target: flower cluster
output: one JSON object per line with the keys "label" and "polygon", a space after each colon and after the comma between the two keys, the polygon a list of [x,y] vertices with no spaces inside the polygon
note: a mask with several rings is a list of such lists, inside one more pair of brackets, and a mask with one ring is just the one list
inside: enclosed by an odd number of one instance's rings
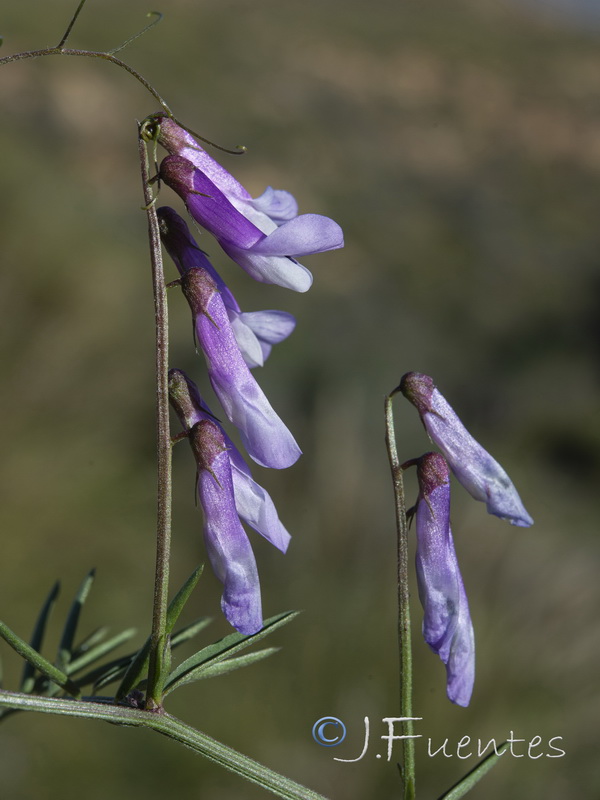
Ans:
{"label": "flower cluster", "polygon": [[474,635],[467,599],[454,547],[450,523],[450,495],[449,468],[474,499],[485,502],[488,512],[521,527],[531,526],[533,522],[506,472],[469,433],[429,376],[413,372],[404,375],[398,388],[417,409],[427,433],[443,453],[428,453],[411,463],[416,463],[419,493],[415,510],[417,547],[416,562],[419,596],[424,610],[423,631],[424,639],[447,667],[447,695],[452,702],[462,706],[469,705],[474,683],[475,665]]}
{"label": "flower cluster", "polygon": [[[278,469],[290,467],[302,455],[298,444],[261,389],[250,369],[264,365],[274,345],[286,339],[295,328],[294,316],[279,310],[244,312],[204,252],[199,248],[184,220],[170,207],[157,209],[162,243],[180,273],[177,281],[191,309],[195,340],[205,359],[210,383],[227,419],[236,427],[248,455],[260,466]],[[290,193],[270,188],[255,199],[181,127],[165,114],[155,114],[142,123],[142,136],[160,144],[169,152],[160,165],[159,178],[182,198],[192,218],[215,238],[224,252],[257,281],[275,284],[304,293],[312,285],[312,275],[295,257],[343,247],[342,229],[332,219],[314,214],[298,215],[298,205]],[[248,465],[201,397],[195,384],[180,370],[172,369],[169,374],[169,397],[192,448],[197,468],[197,493],[204,515],[204,539],[212,568],[224,587],[221,604],[225,617],[240,633],[253,634],[263,625],[259,579],[254,555],[242,521],[254,529],[284,553],[290,539],[267,492],[253,480]]]}

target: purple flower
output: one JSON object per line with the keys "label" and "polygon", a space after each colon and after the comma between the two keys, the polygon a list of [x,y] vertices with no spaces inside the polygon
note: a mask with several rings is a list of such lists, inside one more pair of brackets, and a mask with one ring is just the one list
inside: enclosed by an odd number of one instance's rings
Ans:
{"label": "purple flower", "polygon": [[504,470],[492,457],[468,432],[454,411],[437,389],[429,376],[411,371],[402,377],[399,388],[407,399],[417,408],[427,432],[432,440],[441,450],[459,481],[475,499],[486,503],[488,512],[508,521],[513,525],[526,527],[533,524],[533,520],[525,509],[514,485]]}
{"label": "purple flower", "polygon": [[193,238],[185,221],[170,207],[162,207],[157,210],[162,241],[182,277],[191,268],[202,267],[211,275],[223,300],[235,338],[246,363],[250,368],[263,365],[269,355],[273,345],[287,338],[295,328],[296,321],[292,315],[283,311],[271,310],[252,312],[242,312],[235,298],[227,286]]}
{"label": "purple flower", "polygon": [[246,364],[236,341],[223,300],[210,273],[205,268],[195,267],[187,270],[181,278],[182,289],[192,311],[196,338],[205,356],[211,384],[228,418],[239,430],[245,448],[251,457],[262,466],[281,469],[291,466],[300,456],[301,452],[293,436],[273,409]]}
{"label": "purple flower", "polygon": [[416,564],[419,596],[424,610],[423,633],[425,640],[446,666],[448,699],[459,705],[468,706],[473,689],[475,666],[474,636],[466,595],[455,552],[450,525],[450,490],[448,468],[444,457],[437,453],[428,453],[420,458],[417,463],[419,494],[416,509],[416,533],[417,541]]}
{"label": "purple flower", "polygon": [[301,292],[307,291],[312,283],[312,274],[294,259],[297,257],[343,247],[343,234],[339,225],[329,218],[317,214],[294,215],[284,221],[283,216],[291,214],[291,203],[279,202],[282,198],[273,190],[254,201],[240,201],[239,196],[232,188],[239,187],[236,181],[224,178],[222,167],[216,176],[214,170],[199,169],[191,160],[180,155],[169,155],[161,162],[160,178],[182,197],[192,217],[215,237],[225,252],[257,281],[275,284]]}
{"label": "purple flower", "polygon": [[157,141],[172,155],[179,155],[191,162],[195,167],[206,175],[229,199],[232,205],[265,233],[271,232],[274,228],[298,215],[298,205],[292,194],[283,190],[275,190],[269,186],[259,198],[252,198],[248,191],[225,169],[206,152],[193,136],[167,116],[159,113],[153,117],[157,125]]}
{"label": "purple flower", "polygon": [[210,420],[202,420],[194,425],[188,434],[197,465],[197,492],[204,514],[204,538],[212,568],[224,587],[221,602],[223,613],[232,626],[241,633],[246,635],[255,634],[263,626],[259,578],[255,558],[247,536],[240,522],[235,504],[231,465],[224,437],[218,426]]}
{"label": "purple flower", "polygon": [[169,374],[169,395],[172,404],[186,433],[201,421],[211,421],[219,428],[226,446],[230,463],[234,492],[234,500],[237,513],[240,518],[285,554],[291,537],[279,519],[273,501],[267,492],[252,479],[251,473],[243,457],[207,407],[196,386],[180,369],[170,369]]}

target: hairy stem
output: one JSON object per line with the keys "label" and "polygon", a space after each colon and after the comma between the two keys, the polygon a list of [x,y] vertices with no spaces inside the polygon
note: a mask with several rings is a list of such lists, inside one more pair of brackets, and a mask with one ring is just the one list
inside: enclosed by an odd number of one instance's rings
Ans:
{"label": "hairy stem", "polygon": [[391,470],[394,491],[397,538],[397,576],[398,598],[398,632],[400,663],[400,692],[401,716],[406,719],[402,724],[402,733],[406,737],[403,741],[403,766],[402,773],[404,784],[404,800],[415,800],[415,760],[412,713],[412,660],[408,573],[408,531],[403,482],[403,468],[398,459],[395,436],[392,403],[395,391],[385,398],[385,410],[386,444]]}
{"label": "hairy stem", "polygon": [[232,772],[258,785],[285,800],[328,800],[323,796],[243,755],[166,713],[156,713],[117,705],[94,702],[95,698],[82,701],[72,701],[63,699],[39,697],[0,691],[0,709],[29,710],[83,718],[102,719],[117,724],[149,728],[191,749]]}
{"label": "hairy stem", "polygon": [[172,488],[168,385],[168,317],[167,294],[164,277],[159,226],[150,181],[148,156],[145,142],[139,135],[139,150],[145,205],[148,218],[149,241],[150,245],[156,328],[156,388],[157,410],[157,461],[158,483],[156,560],[148,684],[146,698],[146,707],[150,709],[160,708],[162,703],[162,691],[169,648],[167,632],[168,587],[171,529],[171,508]]}

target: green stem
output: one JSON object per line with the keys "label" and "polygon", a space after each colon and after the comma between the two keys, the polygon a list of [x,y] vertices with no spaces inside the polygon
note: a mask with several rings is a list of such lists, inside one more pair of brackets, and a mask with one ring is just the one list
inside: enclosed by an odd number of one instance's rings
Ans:
{"label": "green stem", "polygon": [[147,211],[151,257],[156,329],[156,381],[157,403],[157,460],[158,482],[156,560],[153,610],[150,643],[148,684],[145,705],[150,709],[160,708],[162,704],[162,690],[167,666],[165,660],[169,653],[167,622],[169,565],[170,552],[172,480],[171,469],[171,444],[169,418],[168,373],[168,317],[167,294],[164,277],[159,226],[150,181],[148,156],[145,142],[139,135],[139,151],[146,213]]}
{"label": "green stem", "polygon": [[166,713],[160,713],[89,701],[71,701],[63,699],[35,697],[12,692],[0,692],[0,707],[51,713],[67,716],[105,720],[117,724],[148,728],[184,745],[232,772],[258,785],[285,800],[328,800],[325,797],[285,777],[187,725],[180,720]]}
{"label": "green stem", "polygon": [[[395,438],[392,402],[395,391],[385,398],[386,445],[390,464],[394,491],[397,538],[398,629],[400,664],[400,696],[401,716],[406,719],[402,724],[402,732],[405,737],[413,737],[412,704],[412,664],[411,633],[408,574],[408,531],[403,482],[403,470],[398,458]],[[403,743],[403,766],[402,773],[404,784],[404,800],[415,800],[415,761],[414,738],[404,738]]]}

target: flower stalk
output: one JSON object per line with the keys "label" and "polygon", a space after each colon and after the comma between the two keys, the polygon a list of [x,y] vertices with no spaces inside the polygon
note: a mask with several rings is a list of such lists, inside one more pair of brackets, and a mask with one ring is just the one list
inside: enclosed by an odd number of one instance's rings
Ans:
{"label": "flower stalk", "polygon": [[413,715],[412,710],[412,660],[408,573],[408,529],[403,480],[403,467],[398,458],[396,445],[392,402],[397,389],[385,397],[385,436],[392,477],[394,494],[397,536],[397,578],[398,600],[398,628],[400,675],[400,713],[404,720],[402,724],[403,746],[403,762],[401,771],[404,785],[404,800],[415,800],[415,760]]}
{"label": "flower stalk", "polygon": [[146,706],[150,710],[162,709],[162,685],[164,673],[164,662],[169,646],[167,631],[168,586],[171,530],[172,472],[171,446],[169,416],[168,367],[168,316],[167,293],[164,277],[159,224],[153,199],[149,171],[149,162],[146,143],[139,135],[139,151],[145,206],[147,214],[151,259],[156,331],[156,390],[157,412],[157,521],[156,558],[153,607]]}

